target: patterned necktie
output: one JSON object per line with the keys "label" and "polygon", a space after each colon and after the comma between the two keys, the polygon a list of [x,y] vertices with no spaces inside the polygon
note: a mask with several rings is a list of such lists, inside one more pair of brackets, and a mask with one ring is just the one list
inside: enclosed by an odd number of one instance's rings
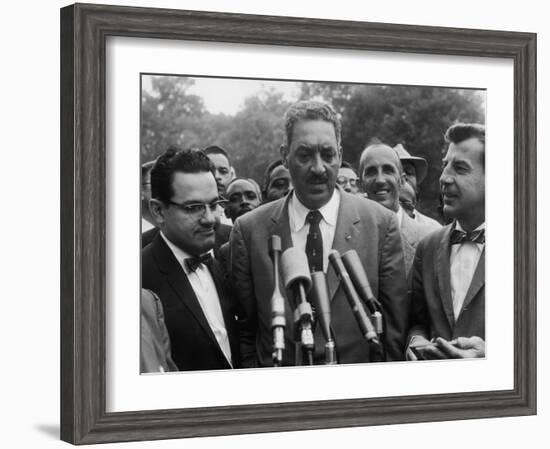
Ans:
{"label": "patterned necktie", "polygon": [[212,262],[213,259],[211,253],[205,253],[199,256],[184,259],[184,262],[190,272],[195,272],[201,263],[208,265]]}
{"label": "patterned necktie", "polygon": [[306,217],[306,220],[310,225],[306,243],[306,253],[310,270],[312,273],[318,271],[323,271],[323,246],[322,235],[320,229],[319,224],[322,219],[322,214],[317,210],[309,212]]}
{"label": "patterned necktie", "polygon": [[467,242],[471,242],[479,244],[485,244],[485,234],[484,229],[477,230],[470,232],[466,232],[456,229],[454,229],[451,233],[450,241],[451,245],[460,244]]}

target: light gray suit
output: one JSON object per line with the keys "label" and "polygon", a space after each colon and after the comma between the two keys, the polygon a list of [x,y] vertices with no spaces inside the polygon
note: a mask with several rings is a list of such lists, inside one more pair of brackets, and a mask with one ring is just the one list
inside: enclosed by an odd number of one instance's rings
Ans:
{"label": "light gray suit", "polygon": [[[235,295],[239,308],[242,366],[272,366],[272,341],[270,300],[273,290],[273,269],[268,250],[268,240],[271,235],[281,236],[283,251],[292,245],[288,211],[289,196],[262,206],[240,217],[235,223],[231,237],[231,270]],[[409,310],[402,247],[395,214],[376,203],[347,193],[340,189],[341,198],[333,244],[333,248],[343,253],[351,249],[356,249],[370,282],[373,293],[382,304],[386,323],[385,344],[388,360],[403,360],[404,348]],[[332,324],[339,363],[354,363],[367,362],[371,360],[368,346],[357,326],[353,313],[333,269],[329,266],[327,279],[331,301]],[[293,332],[293,313],[292,302],[285,298],[286,319],[284,365],[293,365],[295,356]],[[324,356],[323,350],[324,340],[318,340],[316,334],[315,363],[322,363]]]}
{"label": "light gray suit", "polygon": [[417,246],[422,239],[435,230],[432,224],[424,224],[416,221],[409,216],[404,211],[400,229],[402,240],[406,273],[408,275],[412,267]]}

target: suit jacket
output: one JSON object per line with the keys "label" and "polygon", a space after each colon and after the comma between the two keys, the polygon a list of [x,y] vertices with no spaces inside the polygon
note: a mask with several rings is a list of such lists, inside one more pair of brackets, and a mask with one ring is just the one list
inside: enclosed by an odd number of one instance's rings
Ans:
{"label": "suit jacket", "polygon": [[[157,294],[161,300],[164,311],[164,316],[171,343],[172,357],[179,370],[206,370],[231,368],[208,323],[196,296],[188,280],[187,276],[159,233],[151,243],[142,252],[142,287],[150,290]],[[223,316],[229,339],[234,367],[238,366],[239,354],[237,324],[235,318],[235,310],[229,290],[224,281],[222,269],[215,259],[209,268],[215,283],[220,301]]]}
{"label": "suit jacket", "polygon": [[417,210],[415,210],[414,213],[415,217],[414,220],[418,223],[425,226],[427,228],[431,230],[436,230],[441,228],[442,226],[439,222],[421,213]]}
{"label": "suit jacket", "polygon": [[[242,362],[243,366],[272,366],[272,338],[270,300],[274,285],[272,262],[268,253],[268,240],[271,235],[277,235],[281,237],[283,251],[293,244],[289,225],[288,206],[289,196],[278,200],[264,205],[238,218],[234,225],[231,240],[231,267],[233,286],[240,311],[240,338]],[[402,246],[395,214],[376,203],[340,190],[341,198],[333,244],[333,248],[343,253],[353,248],[357,251],[369,278],[373,293],[383,305],[385,322],[385,346],[388,360],[403,360],[408,304]],[[331,302],[332,326],[339,363],[355,363],[371,361],[369,348],[357,325],[352,311],[333,269],[329,266],[327,280]],[[294,365],[293,309],[281,281],[281,290],[285,296],[285,306],[286,316],[284,365]],[[320,335],[316,335],[315,354],[315,364],[324,361],[324,341]]]}
{"label": "suit jacket", "polygon": [[167,371],[177,371],[177,367],[171,357],[171,352],[170,341],[165,323],[162,305],[157,295],[148,290],[142,289],[141,294],[141,309],[140,332],[141,337],[140,356],[140,372],[143,373]]}
{"label": "suit jacket", "polygon": [[409,274],[413,264],[416,249],[420,241],[427,235],[434,230],[433,226],[420,223],[413,219],[404,212],[400,230],[401,233],[406,273]]}
{"label": "suit jacket", "polygon": [[[213,251],[214,249],[214,257],[219,258],[219,250],[221,245],[229,241],[229,237],[231,232],[232,226],[220,223],[215,224],[215,241]],[[141,245],[142,249],[150,243],[151,243],[158,233],[160,228],[155,227],[141,234]]]}
{"label": "suit jacket", "polygon": [[450,224],[433,233],[429,234],[418,246],[413,267],[412,280],[411,328],[409,336],[420,335],[428,339],[440,337],[450,340],[461,336],[466,337],[477,336],[485,340],[485,250],[483,250],[467,293],[461,311],[455,321],[453,310],[450,277],[450,255],[451,251],[450,234],[454,224]]}

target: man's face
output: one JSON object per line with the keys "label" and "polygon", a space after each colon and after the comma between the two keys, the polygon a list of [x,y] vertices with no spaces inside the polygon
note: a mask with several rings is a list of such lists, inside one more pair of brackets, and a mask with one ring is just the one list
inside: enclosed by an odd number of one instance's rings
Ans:
{"label": "man's face", "polygon": [[345,191],[349,193],[355,194],[359,191],[358,181],[358,177],[352,169],[345,167],[341,167],[338,172],[337,180],[337,184],[341,186]]}
{"label": "man's face", "polygon": [[246,180],[235,180],[228,188],[226,192],[226,196],[228,200],[225,210],[226,215],[234,221],[240,216],[254,209],[260,205],[260,198],[256,189],[255,186]]}
{"label": "man's face", "polygon": [[416,205],[416,194],[412,186],[408,181],[404,181],[401,185],[399,196],[399,201],[401,206],[406,213],[412,218],[414,218],[414,212]]}
{"label": "man's face", "polygon": [[278,165],[278,166],[274,168],[270,175],[269,179],[269,183],[267,187],[265,202],[269,202],[274,201],[283,197],[287,195],[289,191],[292,186],[289,170],[282,165]]}
{"label": "man's face", "polygon": [[457,219],[466,230],[473,230],[485,220],[485,177],[483,160],[484,154],[484,144],[476,138],[470,138],[457,144],[451,143],[443,162],[443,171],[440,178],[440,186],[443,199],[443,211],[446,217]]}
{"label": "man's face", "polygon": [[208,155],[208,157],[213,164],[215,169],[214,173],[218,189],[219,194],[220,196],[225,194],[225,190],[227,186],[233,177],[231,167],[227,158],[222,154],[213,153]]}
{"label": "man's face", "polygon": [[401,174],[399,171],[399,165],[398,156],[392,148],[384,145],[378,145],[369,148],[363,164],[362,181],[363,189],[369,198],[381,204],[390,210],[397,211],[399,207],[399,194],[401,183]]}
{"label": "man's face", "polygon": [[[216,219],[215,214],[208,206],[202,210],[189,211],[172,204],[165,204],[153,199],[155,217],[162,231],[169,240],[181,249],[193,255],[199,255],[212,249],[214,245],[214,227]],[[201,203],[209,205],[218,199],[218,192],[215,180],[211,172],[189,173],[175,172],[172,185],[174,193],[170,201],[182,205],[187,205]]]}
{"label": "man's face", "polygon": [[334,191],[337,175],[341,160],[340,150],[337,144],[335,130],[332,123],[320,120],[306,120],[295,123],[289,147],[281,146],[281,155],[286,167],[288,167],[296,195],[303,205],[312,210],[317,210],[329,201]]}
{"label": "man's face", "polygon": [[417,186],[417,179],[416,168],[413,163],[407,161],[403,161],[402,163],[403,169],[403,171],[406,176],[406,181],[411,185],[415,192],[417,192],[418,191]]}

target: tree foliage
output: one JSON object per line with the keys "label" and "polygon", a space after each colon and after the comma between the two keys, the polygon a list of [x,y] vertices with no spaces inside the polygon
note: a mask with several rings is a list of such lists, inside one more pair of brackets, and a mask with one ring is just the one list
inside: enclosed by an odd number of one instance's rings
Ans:
{"label": "tree foliage", "polygon": [[[455,122],[471,122],[484,123],[484,95],[481,91],[438,87],[378,85],[301,82],[300,99],[322,99],[332,104],[342,120],[342,145],[345,159],[356,167],[361,153],[370,140],[376,138],[392,146],[401,143],[413,155],[426,158],[429,165],[428,176],[421,186],[421,209],[435,218],[439,194],[438,181],[442,156],[445,150],[444,131]],[[260,182],[265,168],[269,163],[279,157],[279,148],[284,138],[283,115],[290,103],[281,92],[272,89],[264,89],[256,94],[244,99],[242,108],[233,116],[208,113],[201,97],[188,92],[194,82],[192,78],[180,77],[152,77],[150,89],[143,89],[142,102],[141,150],[143,161],[154,159],[173,143],[184,148],[195,147],[202,148],[217,143],[229,152],[238,176],[251,177]]]}

